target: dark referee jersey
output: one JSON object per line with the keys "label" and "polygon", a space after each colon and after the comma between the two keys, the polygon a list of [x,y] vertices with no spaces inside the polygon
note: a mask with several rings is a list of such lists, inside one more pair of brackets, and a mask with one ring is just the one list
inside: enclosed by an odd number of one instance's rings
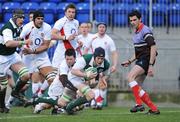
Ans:
{"label": "dark referee jersey", "polygon": [[133,41],[135,49],[135,54],[137,59],[142,56],[150,56],[150,47],[153,45],[155,45],[155,42],[152,31],[151,29],[142,23],[141,23],[138,29],[138,31],[137,29],[133,37]]}

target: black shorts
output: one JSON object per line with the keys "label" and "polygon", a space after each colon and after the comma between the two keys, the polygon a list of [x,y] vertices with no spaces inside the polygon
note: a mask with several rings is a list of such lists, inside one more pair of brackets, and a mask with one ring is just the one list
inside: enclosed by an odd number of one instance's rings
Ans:
{"label": "black shorts", "polygon": [[139,57],[135,63],[137,65],[143,68],[145,72],[145,75],[147,75],[149,66],[149,62],[150,58],[149,56],[141,56],[143,57]]}

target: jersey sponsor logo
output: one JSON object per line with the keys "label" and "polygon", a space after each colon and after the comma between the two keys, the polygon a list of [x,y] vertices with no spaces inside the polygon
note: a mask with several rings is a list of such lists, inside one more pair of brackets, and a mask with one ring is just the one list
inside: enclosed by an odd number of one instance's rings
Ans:
{"label": "jersey sponsor logo", "polygon": [[34,42],[35,45],[40,45],[41,43],[41,39],[37,38],[36,38]]}
{"label": "jersey sponsor logo", "polygon": [[72,28],[71,30],[71,34],[75,34],[76,33],[76,29]]}

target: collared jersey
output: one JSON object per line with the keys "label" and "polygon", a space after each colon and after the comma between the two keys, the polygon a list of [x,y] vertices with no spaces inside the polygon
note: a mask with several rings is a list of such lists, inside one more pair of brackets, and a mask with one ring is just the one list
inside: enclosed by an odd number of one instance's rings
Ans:
{"label": "collared jersey", "polygon": [[[29,48],[34,49],[38,48],[44,41],[45,40],[50,41],[51,39],[51,26],[48,24],[44,22],[43,23],[42,27],[38,28],[36,28],[33,21],[28,23],[23,27],[22,33],[21,31],[20,37],[25,39],[29,39],[33,42],[31,43],[33,44],[29,45]],[[44,52],[37,54],[34,55],[48,55],[43,53],[48,53],[45,51]],[[30,54],[33,55],[35,54]]]}
{"label": "collared jersey", "polygon": [[[150,46],[155,44],[152,30],[148,27],[147,26],[142,24],[141,28],[136,31],[132,39],[134,44],[135,50],[136,58],[139,58],[141,56],[150,56]],[[146,38],[150,37],[154,40],[149,40]]]}
{"label": "collared jersey", "polygon": [[16,50],[16,47],[6,47],[5,43],[8,41],[13,40],[17,40],[18,36],[19,37],[21,30],[21,28],[18,28],[12,20],[11,18],[9,21],[9,22],[6,23],[0,30],[0,55],[9,55],[13,54]]}
{"label": "collared jersey", "polygon": [[[68,20],[66,16],[65,16],[57,21],[56,22],[53,28],[58,30],[60,35],[62,35],[61,32],[63,29],[64,34],[66,37],[66,39],[71,35],[75,33],[78,34],[78,32],[79,22],[75,19],[74,19],[71,21]],[[57,68],[59,67],[64,58],[64,54],[66,50],[66,49],[62,40],[58,40],[58,44],[56,50],[55,50],[52,62],[53,66]],[[69,41],[73,48],[76,49],[78,47],[77,40],[73,40]]]}
{"label": "collared jersey", "polygon": [[[88,33],[87,36],[83,36],[82,34],[78,36],[78,39],[77,40],[82,42],[83,44],[81,48],[80,47],[80,51],[79,54],[81,51],[82,55],[83,53],[86,47],[87,48],[89,44],[90,46],[92,39],[93,41],[94,35],[95,34],[92,34]],[[93,52],[92,48],[91,47],[88,51],[88,54],[92,54]],[[80,53],[80,55],[81,55],[81,54]]]}

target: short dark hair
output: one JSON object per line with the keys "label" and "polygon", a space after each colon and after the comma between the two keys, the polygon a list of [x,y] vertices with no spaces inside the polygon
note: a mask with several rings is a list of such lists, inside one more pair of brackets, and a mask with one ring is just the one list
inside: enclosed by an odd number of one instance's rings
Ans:
{"label": "short dark hair", "polygon": [[71,48],[72,49],[67,49],[65,52],[65,57],[68,56],[74,56],[72,57],[76,58],[76,54],[75,50]]}
{"label": "short dark hair", "polygon": [[67,9],[71,8],[76,10],[76,8],[75,4],[71,3],[67,5],[65,9],[65,13],[67,10]]}
{"label": "short dark hair", "polygon": [[34,11],[30,11],[28,15],[33,14],[34,14]]}
{"label": "short dark hair", "polygon": [[136,16],[139,20],[141,17],[141,13],[137,10],[132,10],[128,15],[128,17]]}
{"label": "short dark hair", "polygon": [[93,54],[95,59],[97,56],[101,57],[105,57],[105,51],[102,47],[99,47],[95,48],[95,50]]}

